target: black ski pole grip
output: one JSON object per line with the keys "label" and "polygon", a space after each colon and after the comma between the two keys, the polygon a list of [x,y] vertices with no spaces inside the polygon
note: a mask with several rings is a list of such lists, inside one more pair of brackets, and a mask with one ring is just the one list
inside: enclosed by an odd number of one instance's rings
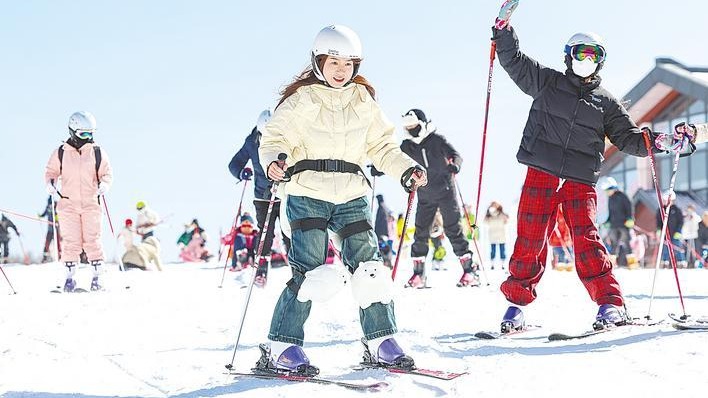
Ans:
{"label": "black ski pole grip", "polygon": [[[281,153],[278,154],[278,159],[277,163],[280,168],[281,168],[285,165],[285,161],[287,158],[287,154],[281,152]],[[287,169],[286,171],[285,169],[285,175],[281,181],[283,182],[287,182],[291,180],[291,176]]]}

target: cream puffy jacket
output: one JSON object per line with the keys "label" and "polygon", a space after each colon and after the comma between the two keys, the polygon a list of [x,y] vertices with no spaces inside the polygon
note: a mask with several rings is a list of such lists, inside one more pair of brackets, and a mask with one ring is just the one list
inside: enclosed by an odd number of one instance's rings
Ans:
{"label": "cream puffy jacket", "polygon": [[[376,168],[384,172],[398,182],[406,170],[417,164],[402,152],[393,137],[394,126],[389,122],[364,86],[353,84],[337,89],[318,84],[301,87],[276,109],[262,136],[259,151],[261,165],[265,171],[281,152],[288,156],[286,162],[289,167],[303,159],[338,159],[357,164],[365,171],[369,158]],[[304,196],[339,204],[367,195],[370,188],[363,176],[350,173],[318,172],[307,170],[297,174],[279,189],[279,196],[288,195]]]}

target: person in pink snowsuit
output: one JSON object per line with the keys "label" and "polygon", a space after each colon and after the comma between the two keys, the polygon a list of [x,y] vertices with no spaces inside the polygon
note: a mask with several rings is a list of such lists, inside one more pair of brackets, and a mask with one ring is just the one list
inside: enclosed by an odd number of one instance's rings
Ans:
{"label": "person in pink snowsuit", "polygon": [[70,118],[69,123],[70,138],[52,153],[46,167],[45,177],[48,192],[61,198],[57,206],[57,212],[62,224],[63,249],[61,255],[61,261],[65,264],[67,272],[64,291],[73,291],[76,285],[74,273],[82,248],[85,252],[94,272],[90,290],[101,290],[98,280],[99,271],[104,259],[104,255],[101,243],[102,197],[109,188],[112,181],[112,173],[110,163],[105,151],[93,143],[93,134],[96,129],[96,120],[90,112],[75,112]]}

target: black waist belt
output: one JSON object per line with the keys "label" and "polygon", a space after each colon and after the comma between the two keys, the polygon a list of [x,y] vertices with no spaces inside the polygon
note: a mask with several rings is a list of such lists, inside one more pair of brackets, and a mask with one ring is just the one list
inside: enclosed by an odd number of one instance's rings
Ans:
{"label": "black waist belt", "polygon": [[343,173],[350,173],[359,175],[363,177],[371,189],[371,184],[364,173],[364,172],[359,165],[342,160],[336,159],[325,159],[309,160],[308,159],[299,161],[294,165],[288,168],[287,173],[292,176],[304,171],[332,172]]}

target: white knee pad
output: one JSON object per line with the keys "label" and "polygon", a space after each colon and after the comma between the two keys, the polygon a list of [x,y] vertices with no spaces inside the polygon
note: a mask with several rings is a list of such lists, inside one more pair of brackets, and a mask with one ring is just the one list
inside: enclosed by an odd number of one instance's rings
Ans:
{"label": "white knee pad", "polygon": [[329,264],[325,264],[305,273],[305,278],[298,292],[297,299],[301,302],[313,301],[314,302],[324,302],[329,300],[336,295],[339,291],[350,283],[350,273],[341,265]]}
{"label": "white knee pad", "polygon": [[354,273],[351,279],[352,293],[355,299],[362,309],[366,309],[374,303],[388,304],[392,301],[393,291],[393,282],[391,276],[391,271],[381,261],[367,261],[360,264]]}

